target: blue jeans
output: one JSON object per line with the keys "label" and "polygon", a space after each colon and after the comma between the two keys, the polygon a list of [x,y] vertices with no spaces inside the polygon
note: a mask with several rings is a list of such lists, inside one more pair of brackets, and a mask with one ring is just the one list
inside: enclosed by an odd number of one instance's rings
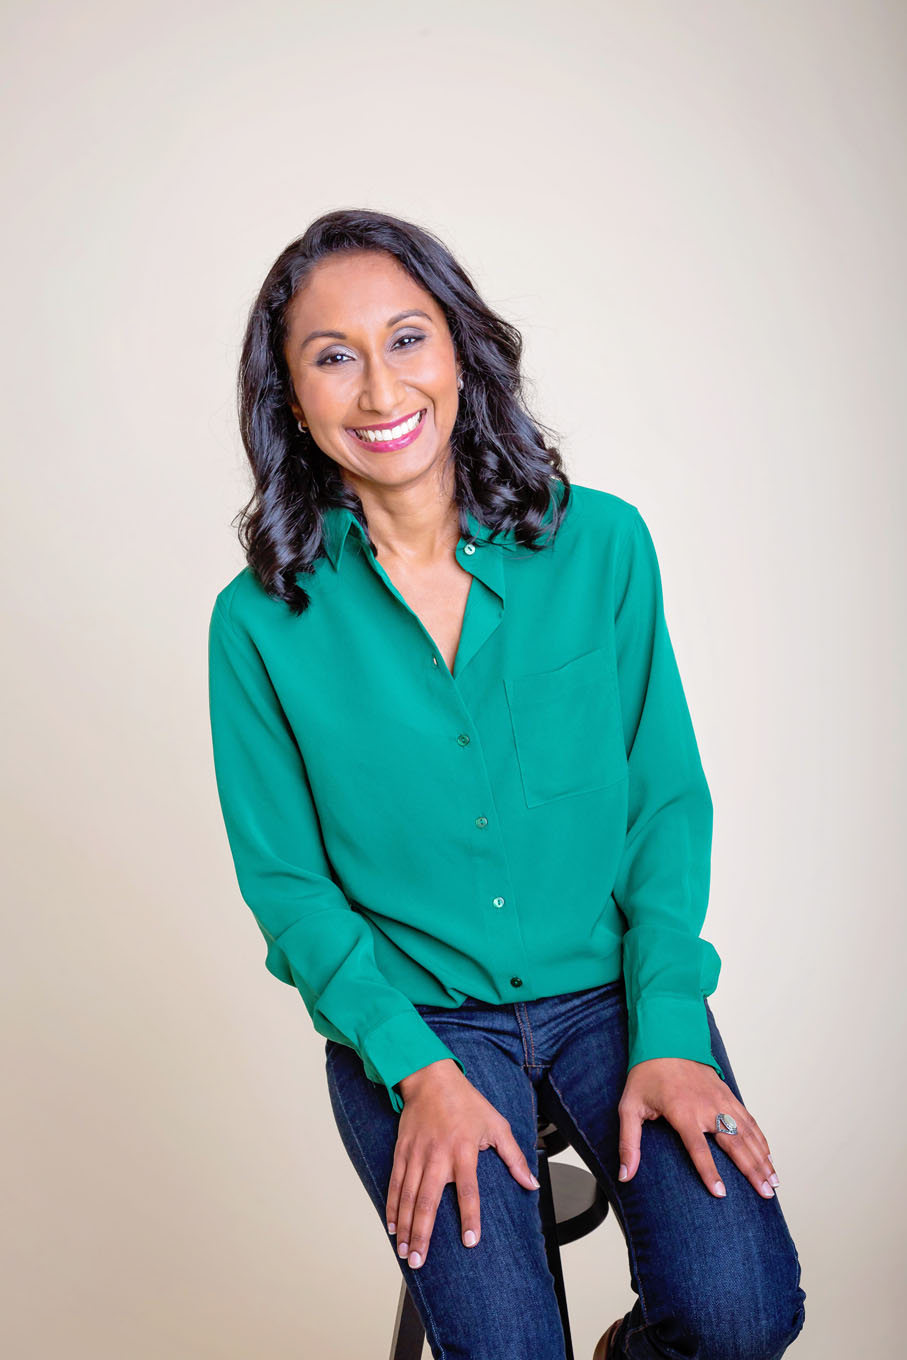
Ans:
{"label": "blue jeans", "polygon": [[[463,1062],[470,1082],[506,1117],[531,1169],[537,1173],[537,1115],[554,1121],[601,1185],[626,1242],[634,1301],[612,1345],[611,1356],[644,1360],[778,1360],[802,1328],[805,1314],[800,1264],[778,1197],[764,1199],[712,1137],[708,1145],[728,1194],[717,1199],[703,1183],[678,1132],[662,1117],[642,1123],[640,1168],[629,1182],[618,1182],[619,1101],[626,1081],[628,1054],[627,1010],[623,979],[605,985],[527,1002],[490,1004],[469,998],[457,1009],[418,1005],[422,1017]],[[493,1360],[565,1360],[564,1338],[552,1278],[547,1265],[536,1192],[520,1186],[492,1147],[478,1152],[481,1236],[475,1248],[463,1246],[455,1183],[444,1186],[424,1265],[414,1270],[396,1251],[396,1238],[387,1233],[385,1211],[399,1121],[384,1087],[368,1080],[357,1052],[330,1039],[325,1044],[326,1075],[333,1112],[343,1144],[381,1220],[383,1235],[399,1264],[423,1324],[433,1357]],[[710,1007],[705,1000],[714,1053],[735,1096],[744,1104]],[[614,1316],[601,1317],[602,1332]]]}

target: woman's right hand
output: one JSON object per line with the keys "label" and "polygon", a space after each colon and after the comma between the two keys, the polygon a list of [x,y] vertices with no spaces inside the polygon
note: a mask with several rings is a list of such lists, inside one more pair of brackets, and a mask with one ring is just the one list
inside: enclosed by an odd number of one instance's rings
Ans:
{"label": "woman's right hand", "polygon": [[530,1190],[540,1188],[507,1121],[471,1083],[452,1059],[441,1059],[413,1073],[398,1083],[405,1102],[399,1125],[386,1211],[388,1231],[397,1235],[397,1251],[414,1269],[424,1264],[439,1202],[446,1183],[456,1182],[463,1244],[471,1247],[479,1241],[481,1231],[477,1165],[479,1151],[493,1146],[520,1185]]}

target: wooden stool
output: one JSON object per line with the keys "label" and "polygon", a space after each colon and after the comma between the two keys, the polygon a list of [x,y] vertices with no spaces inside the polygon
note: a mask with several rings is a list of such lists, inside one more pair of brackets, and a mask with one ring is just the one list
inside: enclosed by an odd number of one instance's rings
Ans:
{"label": "wooden stool", "polygon": [[[549,1165],[549,1160],[570,1145],[557,1126],[543,1116],[539,1116],[537,1131],[539,1210],[545,1239],[547,1260],[553,1278],[564,1334],[566,1360],[574,1360],[560,1252],[561,1246],[585,1236],[603,1221],[609,1210],[608,1200],[595,1178],[587,1169],[561,1164]],[[401,1284],[397,1313],[390,1351],[390,1360],[421,1360],[425,1338],[424,1327],[404,1278]]]}

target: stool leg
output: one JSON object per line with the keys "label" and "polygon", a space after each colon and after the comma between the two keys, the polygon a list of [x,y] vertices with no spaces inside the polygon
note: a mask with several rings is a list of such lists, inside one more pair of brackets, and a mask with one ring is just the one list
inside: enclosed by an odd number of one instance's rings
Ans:
{"label": "stool leg", "polygon": [[420,1316],[407,1287],[405,1281],[401,1281],[401,1288],[390,1352],[390,1360],[421,1360],[425,1338],[425,1330]]}
{"label": "stool leg", "polygon": [[552,1275],[563,1328],[566,1360],[574,1360],[565,1288],[557,1229],[556,1217],[547,1155],[543,1149],[538,1150],[538,1179],[540,1183],[539,1208],[545,1241],[548,1266]]}

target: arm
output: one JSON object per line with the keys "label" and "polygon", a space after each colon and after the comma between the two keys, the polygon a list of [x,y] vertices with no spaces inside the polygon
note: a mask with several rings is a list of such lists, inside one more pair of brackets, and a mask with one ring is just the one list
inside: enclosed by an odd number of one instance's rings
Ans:
{"label": "arm", "polygon": [[318,1034],[355,1048],[370,1080],[385,1084],[394,1110],[401,1112],[404,1101],[394,1086],[405,1077],[440,1059],[453,1059],[465,1074],[464,1066],[431,1029],[404,993],[390,984],[377,967],[368,922],[353,909],[333,877],[301,753],[254,641],[219,600],[213,609],[209,629],[209,708],[218,794],[241,895],[253,914],[268,945],[267,968],[278,978],[297,987]]}
{"label": "arm", "polygon": [[629,924],[623,944],[623,968],[629,1016],[630,1066],[655,1057],[686,1057],[712,1066],[724,1081],[724,1072],[712,1055],[704,998],[715,990],[722,961],[712,945],[700,938],[709,896],[712,825],[712,804],[665,619],[660,573],[653,540],[636,507],[617,570],[615,626],[618,676],[629,771],[628,830],[612,896]]}

